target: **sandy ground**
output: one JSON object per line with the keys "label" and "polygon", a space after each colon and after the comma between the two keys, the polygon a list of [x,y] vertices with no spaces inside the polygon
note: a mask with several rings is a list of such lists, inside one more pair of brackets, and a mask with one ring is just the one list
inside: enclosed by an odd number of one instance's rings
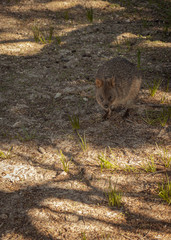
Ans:
{"label": "sandy ground", "polygon": [[[169,106],[171,102],[170,85],[171,69],[170,65],[171,55],[171,39],[169,10],[171,6],[169,1],[89,1],[7,0],[1,0],[0,5],[0,238],[4,240],[15,239],[19,240],[62,239],[105,239],[124,240],[128,239],[147,240],[161,239],[166,240],[171,239],[171,217],[170,206],[158,197],[159,185],[171,176],[171,143],[170,110]],[[96,73],[99,65],[114,56],[123,56],[141,67],[143,82],[137,103],[137,108],[133,110],[127,119],[122,119],[122,112],[114,112],[110,120],[102,121],[103,110],[96,103],[94,82]],[[109,206],[107,195],[110,184],[122,193],[121,207]],[[79,137],[73,129],[69,117],[79,116],[80,129],[78,130],[81,137],[86,139],[87,146],[83,152]],[[60,151],[64,152],[65,160],[69,161],[69,173],[65,172],[62,164]],[[150,86],[159,81],[162,82],[153,98],[150,93]],[[35,28],[44,38],[44,43],[34,40]],[[107,168],[100,165],[100,156],[113,165]],[[93,12],[93,22],[88,21],[87,12],[92,6]],[[148,163],[156,166],[154,172],[145,169]],[[53,29],[52,40],[50,36],[50,30]]]}

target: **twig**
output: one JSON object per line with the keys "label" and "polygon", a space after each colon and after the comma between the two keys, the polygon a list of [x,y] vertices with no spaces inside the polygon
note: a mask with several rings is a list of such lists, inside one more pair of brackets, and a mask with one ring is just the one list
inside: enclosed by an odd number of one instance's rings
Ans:
{"label": "twig", "polygon": [[123,234],[120,235],[128,239],[132,240],[133,239]]}
{"label": "twig", "polygon": [[140,238],[140,240],[142,240],[148,235],[151,230],[149,228],[149,232],[148,230],[144,237]]}
{"label": "twig", "polygon": [[5,224],[3,223],[1,223],[0,226],[0,228]]}
{"label": "twig", "polygon": [[160,170],[162,171],[158,171],[150,173],[143,178],[145,178],[149,176],[149,175],[162,173],[164,172],[168,172],[165,170]]}

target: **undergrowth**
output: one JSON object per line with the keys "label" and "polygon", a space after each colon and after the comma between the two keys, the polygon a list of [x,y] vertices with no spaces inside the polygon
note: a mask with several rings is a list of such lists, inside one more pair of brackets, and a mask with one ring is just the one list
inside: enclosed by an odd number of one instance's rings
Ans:
{"label": "undergrowth", "polygon": [[167,180],[165,182],[164,180],[162,184],[159,184],[158,189],[158,193],[159,197],[163,199],[165,201],[170,205],[171,203],[171,181],[170,181],[168,176],[166,176]]}
{"label": "undergrowth", "polygon": [[118,190],[116,190],[116,183],[113,188],[113,185],[112,187],[111,180],[109,180],[109,187],[107,193],[106,191],[107,200],[108,198],[108,203],[110,207],[115,207],[120,208],[122,203],[121,201],[122,199],[122,193]]}

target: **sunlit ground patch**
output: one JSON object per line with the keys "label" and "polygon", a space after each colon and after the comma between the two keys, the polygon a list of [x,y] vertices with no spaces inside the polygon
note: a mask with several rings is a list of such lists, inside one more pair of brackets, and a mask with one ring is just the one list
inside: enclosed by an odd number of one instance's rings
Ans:
{"label": "sunlit ground patch", "polygon": [[21,56],[21,55],[24,56],[33,55],[39,53],[40,51],[44,46],[44,45],[39,44],[32,42],[27,41],[23,42],[24,41],[20,42],[21,41],[15,42],[15,39],[13,43],[5,43],[1,45],[0,50],[0,54],[6,55]]}

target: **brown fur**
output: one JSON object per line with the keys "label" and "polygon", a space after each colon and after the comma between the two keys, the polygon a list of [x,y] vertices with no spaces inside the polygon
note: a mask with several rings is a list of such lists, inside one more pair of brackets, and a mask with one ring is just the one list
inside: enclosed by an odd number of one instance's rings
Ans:
{"label": "brown fur", "polygon": [[106,63],[99,67],[96,77],[96,97],[97,101],[102,108],[106,111],[105,117],[109,117],[113,108],[117,108],[118,106],[122,106],[127,109],[133,106],[135,98],[136,98],[140,89],[142,80],[140,73],[135,65],[123,58],[114,58],[106,62]]}

